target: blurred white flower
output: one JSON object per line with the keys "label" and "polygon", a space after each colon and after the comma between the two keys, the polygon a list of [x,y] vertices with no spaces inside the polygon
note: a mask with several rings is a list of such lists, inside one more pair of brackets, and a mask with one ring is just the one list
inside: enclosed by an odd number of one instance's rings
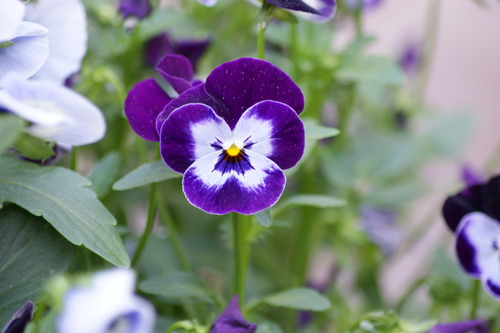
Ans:
{"label": "blurred white flower", "polygon": [[15,74],[23,80],[34,76],[39,79],[49,80],[61,84],[72,74],[78,71],[81,66],[81,62],[86,52],[87,36],[85,10],[80,0],[40,0],[33,4],[24,5],[20,0],[1,0],[0,23],[0,88],[4,85],[5,78],[11,74]]}
{"label": "blurred white flower", "polygon": [[92,278],[92,285],[73,288],[66,293],[63,302],[63,308],[56,321],[57,333],[101,333],[116,332],[139,333],[149,333],[153,331],[155,316],[154,308],[150,303],[134,294],[135,276],[133,270],[121,269],[115,269],[96,273]]}
{"label": "blurred white flower", "polygon": [[0,109],[15,114],[33,124],[25,130],[32,135],[49,141],[53,141],[66,146],[78,146],[92,143],[98,141],[104,136],[106,128],[105,120],[100,110],[84,97],[69,89],[54,83],[35,80],[22,80],[15,76],[10,76],[5,79],[5,86],[0,91]]}
{"label": "blurred white flower", "polygon": [[25,6],[18,0],[2,0],[0,15],[0,88],[4,85],[5,78],[10,74],[14,74],[22,79],[26,79],[32,76],[41,68],[48,58],[49,50],[49,46],[47,34],[48,30],[44,27],[36,23],[23,21],[23,17],[25,13]]}
{"label": "blurred white flower", "polygon": [[38,0],[35,4],[31,3],[27,5],[25,19],[27,21],[36,23],[46,27],[49,31],[47,35],[50,50],[48,58],[41,69],[35,74],[34,78],[53,81],[62,84],[70,75],[79,71],[82,61],[87,49],[87,27],[85,9],[80,0]]}

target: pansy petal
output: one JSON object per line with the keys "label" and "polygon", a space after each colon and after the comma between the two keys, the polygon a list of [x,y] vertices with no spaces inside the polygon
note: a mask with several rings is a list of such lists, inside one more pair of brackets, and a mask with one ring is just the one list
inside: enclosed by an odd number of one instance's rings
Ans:
{"label": "pansy petal", "polygon": [[302,111],[304,107],[304,97],[300,89],[287,74],[277,67],[267,61],[250,58],[241,58],[236,60],[222,64],[213,70],[206,80],[205,86],[206,92],[219,104],[224,108],[217,113],[224,118],[231,128],[234,128],[242,113],[256,103],[266,100],[271,100],[284,103],[288,105],[298,113]]}
{"label": "pansy petal", "polygon": [[264,101],[256,104],[243,113],[234,130],[235,135],[235,139],[239,141],[241,147],[251,145],[250,149],[263,155],[274,161],[282,169],[287,169],[292,167],[299,161],[303,154],[305,145],[305,133],[303,123],[293,109],[287,105],[279,102],[271,101]]}
{"label": "pansy petal", "polygon": [[450,230],[455,231],[463,217],[467,214],[472,212],[476,210],[469,200],[462,195],[459,194],[448,197],[443,205],[442,210],[442,214]]}
{"label": "pansy petal", "polygon": [[251,333],[255,332],[257,328],[257,324],[249,324],[245,319],[241,313],[238,303],[238,296],[234,296],[223,312],[215,321],[212,325],[210,329],[209,333],[225,333],[229,332],[234,333]]}
{"label": "pansy petal", "polygon": [[[52,83],[33,80],[23,81],[13,78],[9,78],[3,91],[0,95],[0,105],[4,105],[6,110],[33,122],[32,126],[27,129],[29,133],[40,138],[70,146],[78,146],[96,142],[104,136],[106,127],[104,118],[100,110],[84,97],[65,87]],[[51,118],[51,123],[47,122],[44,118]],[[5,94],[9,95],[9,99],[5,98]],[[8,103],[4,104],[5,99]]]}
{"label": "pansy petal", "polygon": [[147,140],[154,141],[159,141],[159,136],[156,127],[156,119],[158,115],[171,100],[169,96],[168,96],[154,79],[147,79],[140,82],[131,89],[124,102],[124,111],[132,129],[141,137]]}
{"label": "pansy petal", "polygon": [[484,199],[486,208],[484,209],[487,214],[500,221],[500,208],[498,203],[500,202],[500,176],[495,176],[488,181],[486,185],[486,191],[487,195]]}
{"label": "pansy petal", "polygon": [[332,18],[336,11],[336,4],[335,0],[305,0],[306,4],[315,9],[319,13],[315,14],[307,12],[303,12],[297,13],[299,17],[315,22],[324,22]]}
{"label": "pansy petal", "polygon": [[193,80],[193,69],[189,60],[181,55],[172,54],[168,54],[156,65],[156,69],[174,89],[179,94],[192,87],[190,82]]}
{"label": "pansy petal", "polygon": [[273,6],[280,7],[285,9],[294,10],[311,13],[314,14],[319,14],[319,11],[315,8],[311,6],[304,1],[300,0],[264,0],[267,2],[273,5]]}
{"label": "pansy petal", "polygon": [[166,164],[174,170],[182,173],[197,159],[205,155],[221,150],[220,145],[220,141],[226,141],[233,136],[227,124],[209,107],[203,104],[189,104],[175,110],[165,122],[161,129],[160,142],[160,150],[162,157]]}
{"label": "pansy petal", "polygon": [[497,257],[500,235],[500,223],[488,216],[482,213],[475,212],[465,215],[457,229],[456,240],[456,249],[459,261],[463,269],[472,277],[479,278],[493,267],[496,269],[496,274],[500,274],[500,263]]}
{"label": "pansy petal", "polygon": [[221,157],[219,151],[204,156],[198,159],[186,170],[183,180],[183,189],[187,199],[191,204],[208,213],[220,215],[235,212],[246,215],[250,215],[273,206],[278,200],[283,192],[286,181],[284,174],[277,164],[264,156],[248,150],[247,155],[240,163],[228,163],[221,167]]}
{"label": "pansy petal", "polygon": [[161,111],[156,120],[156,129],[159,134],[163,123],[169,116],[173,111],[182,106],[187,104],[196,103],[204,104],[209,106],[215,110],[219,114],[218,110],[220,109],[213,99],[205,92],[205,84],[199,84],[181,94],[166,105],[162,112]]}
{"label": "pansy petal", "polygon": [[7,76],[11,75],[15,75],[22,79],[26,79],[34,75],[45,63],[49,55],[49,44],[47,36],[47,29],[38,24],[29,22],[22,22],[16,33],[16,37],[12,39],[13,45],[0,48],[0,87],[4,86]]}
{"label": "pansy petal", "polygon": [[87,24],[85,10],[80,0],[43,0],[37,2],[34,9],[29,17],[29,20],[40,24],[49,29],[48,33],[50,52],[48,59],[40,71],[36,73],[35,77],[39,79],[48,80],[62,84],[72,74],[79,71],[81,66],[81,62],[86,52],[87,46]]}
{"label": "pansy petal", "polygon": [[142,19],[149,15],[152,9],[149,0],[120,0],[118,7],[120,13],[123,18],[126,18],[130,16],[134,16],[140,19]]}
{"label": "pansy petal", "polygon": [[212,7],[216,5],[218,1],[219,0],[198,0],[198,2],[208,7]]}
{"label": "pansy petal", "polygon": [[24,15],[25,9],[24,4],[17,0],[4,0],[2,3],[2,9],[0,12],[0,43],[11,40],[15,35],[16,30],[21,23]]}
{"label": "pansy petal", "polygon": [[453,323],[439,324],[435,325],[430,331],[429,333],[489,333],[488,322],[483,320],[468,320],[470,321],[457,322]]}

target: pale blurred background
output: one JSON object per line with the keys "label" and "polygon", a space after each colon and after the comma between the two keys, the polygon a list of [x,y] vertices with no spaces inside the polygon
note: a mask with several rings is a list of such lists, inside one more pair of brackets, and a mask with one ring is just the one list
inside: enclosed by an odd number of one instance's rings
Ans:
{"label": "pale blurred background", "polygon": [[[406,253],[394,258],[382,275],[382,284],[387,300],[393,301],[399,298],[412,282],[426,273],[426,268],[435,249],[443,245],[451,248],[452,236],[446,228],[436,208],[459,184],[459,171],[460,163],[466,163],[481,172],[491,158],[500,154],[497,146],[500,140],[500,1],[494,0],[477,1],[471,0],[384,0],[379,7],[364,14],[364,32],[377,38],[370,49],[370,53],[387,55],[396,59],[407,45],[424,41],[430,2],[440,1],[440,5],[435,53],[430,69],[425,97],[428,104],[445,114],[456,112],[471,114],[473,132],[463,148],[457,160],[438,161],[428,169],[424,177],[428,183],[433,185],[434,190],[417,203],[413,214],[408,215],[414,225],[420,223],[428,217],[433,219],[419,241],[411,245]],[[343,38],[348,41],[352,29],[345,29]]]}

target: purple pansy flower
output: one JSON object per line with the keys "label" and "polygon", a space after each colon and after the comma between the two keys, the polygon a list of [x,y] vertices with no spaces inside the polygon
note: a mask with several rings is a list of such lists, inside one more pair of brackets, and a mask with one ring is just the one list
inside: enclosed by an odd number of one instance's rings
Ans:
{"label": "purple pansy flower", "polygon": [[[159,141],[159,136],[156,127],[156,119],[158,115],[172,99],[154,79],[146,79],[135,85],[128,94],[124,104],[124,112],[133,130],[141,137],[146,140],[153,141]],[[156,69],[161,75],[172,87],[176,92],[180,94],[189,89],[200,84],[200,80],[194,80],[193,75],[193,68],[190,61],[182,55],[168,54],[156,65]]]}
{"label": "purple pansy flower", "polygon": [[193,70],[196,71],[196,65],[200,57],[204,53],[211,42],[211,39],[200,39],[202,40],[189,39],[175,40],[167,33],[163,33],[151,39],[146,43],[146,50],[145,54],[146,62],[154,67],[166,54],[178,54],[187,58],[191,63]]}
{"label": "purple pansy flower", "polygon": [[1,333],[22,333],[29,322],[32,320],[34,308],[34,305],[32,301],[28,301],[17,311],[16,311],[12,317],[2,330]]}
{"label": "purple pansy flower", "polygon": [[264,0],[274,6],[279,7],[290,10],[302,12],[301,16],[308,20],[315,21],[319,22],[328,20],[334,16],[336,9],[336,0]]}
{"label": "purple pansy flower", "polygon": [[429,333],[489,333],[489,328],[487,322],[482,320],[471,320],[467,321],[453,323],[437,324],[431,329]]}
{"label": "purple pansy flower", "polygon": [[234,296],[230,303],[229,303],[224,311],[215,321],[211,327],[209,333],[254,333],[257,328],[257,324],[249,324],[242,315],[239,308],[238,303],[238,297]]}
{"label": "purple pansy flower", "polygon": [[131,16],[135,17],[139,19],[143,19],[150,14],[152,9],[149,0],[120,0],[118,7],[118,10],[123,18],[126,18]]}
{"label": "purple pansy flower", "polygon": [[453,231],[455,231],[463,217],[469,213],[474,212],[481,212],[500,222],[500,176],[496,176],[483,183],[476,183],[470,186],[468,186],[455,195],[448,197],[443,205],[442,212],[444,218],[449,228]]}
{"label": "purple pansy flower", "polygon": [[456,231],[456,249],[458,258],[462,268],[469,276],[481,280],[484,287],[490,294],[496,298],[500,298],[500,262],[498,259],[500,255],[500,222],[480,212],[474,212],[466,215],[461,221]]}
{"label": "purple pansy flower", "polygon": [[167,105],[157,119],[157,129],[160,128],[160,149],[163,161],[174,170],[184,174],[183,189],[189,202],[208,213],[223,214],[234,212],[249,215],[270,207],[275,204],[283,192],[286,180],[282,169],[292,168],[300,159],[303,153],[305,137],[303,124],[297,114],[303,109],[303,96],[298,86],[281,70],[268,62],[250,58],[242,58],[218,66],[207,78],[206,82],[186,91]]}

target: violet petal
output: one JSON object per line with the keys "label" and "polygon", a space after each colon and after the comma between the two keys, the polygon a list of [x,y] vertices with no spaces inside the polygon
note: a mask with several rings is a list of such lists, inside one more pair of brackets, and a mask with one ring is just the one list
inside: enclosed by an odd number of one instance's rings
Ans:
{"label": "violet petal", "polygon": [[272,160],[282,169],[287,169],[293,167],[302,157],[305,145],[305,134],[303,124],[294,110],[287,105],[282,103],[271,101],[264,101],[256,104],[243,113],[234,129],[235,136],[240,137],[242,141],[246,140],[251,143],[251,150],[261,154]]}
{"label": "violet petal", "polygon": [[489,333],[489,328],[487,322],[483,320],[471,320],[467,321],[452,323],[440,324],[436,325],[431,329],[430,333]]}
{"label": "violet petal", "polygon": [[226,140],[232,137],[232,133],[226,123],[209,107],[203,104],[189,104],[175,110],[165,122],[162,127],[160,139],[160,151],[163,159],[167,165],[177,172],[183,173],[197,159],[207,154],[213,153],[219,151],[212,145],[219,140]]}
{"label": "violet petal", "polygon": [[3,329],[1,333],[23,333],[26,326],[32,319],[34,310],[34,305],[32,301],[27,301],[18,311],[17,310]]}
{"label": "violet petal", "polygon": [[124,108],[125,114],[133,130],[141,137],[147,140],[154,141],[159,141],[159,136],[156,130],[156,119],[158,115],[171,100],[170,98],[163,90],[154,79],[146,79],[133,87],[125,99]]}
{"label": "violet petal", "polygon": [[283,172],[273,161],[248,149],[243,160],[237,163],[224,161],[218,152],[211,153],[198,159],[186,170],[183,180],[183,189],[187,199],[193,205],[208,213],[220,215],[235,212],[246,215],[251,215],[273,206],[278,200],[283,192],[286,180]]}
{"label": "violet petal", "polygon": [[242,113],[253,105],[261,101],[270,100],[285,103],[299,113],[304,109],[304,97],[300,89],[287,74],[277,67],[267,61],[250,58],[240,58],[223,64],[213,70],[206,80],[205,87],[206,92],[223,108],[220,111],[216,110],[220,116],[224,118],[231,128],[235,126]]}
{"label": "violet petal", "polygon": [[168,54],[161,60],[160,60],[156,66],[156,69],[174,89],[178,94],[180,94],[191,87],[191,83],[190,83],[193,79],[193,69],[189,60],[181,55],[172,54]]}
{"label": "violet petal", "polygon": [[483,213],[476,212],[465,215],[457,229],[456,240],[456,249],[459,261],[465,272],[475,278],[480,278],[494,267],[497,275],[500,274],[500,264],[497,260],[500,235],[500,223]]}
{"label": "violet petal", "polygon": [[163,123],[174,110],[184,105],[194,103],[199,103],[204,104],[209,106],[213,109],[219,114],[218,110],[221,109],[215,102],[205,91],[205,84],[199,84],[190,89],[187,90],[167,104],[157,117],[156,122],[156,129],[159,134]]}
{"label": "violet petal", "polygon": [[227,306],[223,313],[216,319],[214,323],[210,329],[209,333],[251,333],[255,332],[257,328],[257,324],[251,324],[247,323],[245,319],[242,315],[239,308],[238,303],[238,297],[234,296],[230,303]]}

